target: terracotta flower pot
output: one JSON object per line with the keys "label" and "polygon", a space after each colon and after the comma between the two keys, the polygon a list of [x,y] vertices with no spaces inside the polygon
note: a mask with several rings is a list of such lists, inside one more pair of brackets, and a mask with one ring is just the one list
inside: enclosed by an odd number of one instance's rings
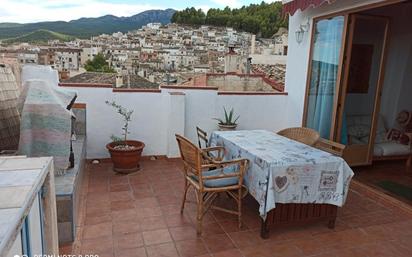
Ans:
{"label": "terracotta flower pot", "polygon": [[231,131],[236,130],[237,126],[237,124],[233,125],[228,125],[218,124],[219,128],[219,130],[224,131]]}
{"label": "terracotta flower pot", "polygon": [[133,148],[129,149],[116,148],[116,146],[123,145],[124,143],[123,141],[117,142],[112,142],[106,145],[106,147],[110,153],[113,164],[113,171],[124,174],[128,174],[139,170],[140,168],[139,162],[141,157],[142,152],[145,145],[143,142],[131,140],[127,140],[126,142],[128,146],[133,146]]}

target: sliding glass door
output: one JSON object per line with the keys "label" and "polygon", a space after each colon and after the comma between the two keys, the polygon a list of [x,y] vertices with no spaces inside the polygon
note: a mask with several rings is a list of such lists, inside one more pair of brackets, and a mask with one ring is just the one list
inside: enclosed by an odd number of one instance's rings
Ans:
{"label": "sliding glass door", "polygon": [[334,124],[336,112],[336,102],[337,92],[339,92],[340,72],[342,64],[342,45],[344,41],[344,37],[346,28],[346,16],[337,16],[327,19],[315,20],[313,29],[312,46],[309,67],[309,73],[307,89],[305,113],[304,114],[304,125],[319,132],[323,138],[332,139],[333,135],[333,129],[332,124]]}
{"label": "sliding glass door", "polygon": [[[376,129],[378,122],[381,89],[383,81],[386,44],[389,26],[388,18],[369,15],[350,14],[325,18],[315,19],[313,27],[304,114],[303,125],[319,132],[321,137],[346,145],[344,157],[350,165],[362,165],[371,163]],[[358,136],[360,129],[363,134]]]}
{"label": "sliding glass door", "polygon": [[348,163],[352,165],[363,165],[370,164],[372,161],[376,135],[378,143],[385,138],[386,132],[383,121],[379,116],[380,108],[380,98],[384,79],[385,59],[389,26],[389,19],[385,17],[362,14],[350,14],[351,23],[348,32],[348,38],[345,50],[345,54],[346,58],[342,74],[342,85],[338,100],[339,112],[337,112],[335,141],[340,142],[346,145],[345,154],[345,158]]}

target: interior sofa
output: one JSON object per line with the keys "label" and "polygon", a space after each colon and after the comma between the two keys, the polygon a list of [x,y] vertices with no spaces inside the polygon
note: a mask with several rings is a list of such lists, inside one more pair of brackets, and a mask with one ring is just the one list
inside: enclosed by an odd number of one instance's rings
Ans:
{"label": "interior sofa", "polygon": [[[374,148],[373,152],[374,160],[406,159],[407,159],[407,165],[411,167],[412,159],[412,143],[411,145],[412,137],[410,136],[409,145],[402,144],[397,141],[386,139],[389,131],[385,124],[383,116],[379,115],[377,127],[376,132]],[[368,140],[370,135],[371,116],[365,115],[357,115],[353,116],[347,116],[347,122],[348,144],[368,144]]]}

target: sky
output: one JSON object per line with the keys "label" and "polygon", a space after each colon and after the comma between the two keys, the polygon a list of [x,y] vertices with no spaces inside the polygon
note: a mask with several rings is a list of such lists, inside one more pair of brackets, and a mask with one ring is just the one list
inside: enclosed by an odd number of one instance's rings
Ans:
{"label": "sky", "polygon": [[[84,17],[97,17],[109,14],[120,16],[130,16],[146,10],[155,9],[161,9],[172,8],[178,10],[188,7],[192,7],[200,8],[206,11],[210,8],[224,8],[226,5],[232,8],[239,7],[253,3],[259,3],[263,0],[193,0],[189,1],[155,0],[63,0],[0,0],[0,22],[10,22],[25,23],[43,21],[54,21],[59,20],[68,21]],[[273,2],[274,0],[268,0],[265,2]]]}

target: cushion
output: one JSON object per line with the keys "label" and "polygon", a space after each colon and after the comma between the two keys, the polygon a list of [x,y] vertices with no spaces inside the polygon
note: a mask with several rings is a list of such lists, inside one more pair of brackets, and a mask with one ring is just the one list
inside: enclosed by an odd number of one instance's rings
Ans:
{"label": "cushion", "polygon": [[396,142],[384,142],[386,143],[375,144],[374,149],[374,155],[377,156],[390,156],[405,155],[412,154],[412,150],[409,146],[400,144]]}
{"label": "cushion", "polygon": [[[370,132],[371,116],[369,115],[355,115],[353,116],[348,116],[347,120],[348,134],[350,137],[352,144],[367,144],[369,139]],[[375,143],[383,143],[388,142],[387,137],[386,139],[387,134],[387,130],[385,126],[383,116],[379,114],[378,121],[376,130]]]}
{"label": "cushion", "polygon": [[[231,177],[227,178],[207,180],[203,180],[204,186],[213,188],[229,186],[238,184],[238,177]],[[235,169],[237,165],[232,165],[227,167],[203,172],[203,177],[208,176],[214,176],[224,174],[229,174],[234,173],[239,169]],[[194,180],[198,181],[198,177],[196,176],[191,176]]]}
{"label": "cushion", "polygon": [[361,138],[350,136],[350,144],[362,145],[367,144],[367,140],[368,140],[367,138],[365,142],[364,139],[365,138]]}
{"label": "cushion", "polygon": [[375,143],[380,144],[380,143],[384,143],[388,142],[387,135],[387,133],[385,132],[377,132],[376,136],[375,137]]}
{"label": "cushion", "polygon": [[381,144],[375,144],[374,147],[373,152],[373,156],[378,157],[382,157],[383,155],[383,148],[379,145]]}
{"label": "cushion", "polygon": [[348,127],[348,134],[352,136],[360,138],[363,137],[368,136],[370,132],[370,126],[363,124],[356,124],[358,125],[353,125]]}

